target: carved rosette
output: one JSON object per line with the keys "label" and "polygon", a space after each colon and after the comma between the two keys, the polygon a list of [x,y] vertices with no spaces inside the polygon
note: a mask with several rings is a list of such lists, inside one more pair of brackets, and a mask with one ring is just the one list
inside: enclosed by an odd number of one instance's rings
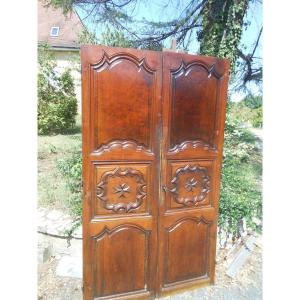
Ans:
{"label": "carved rosette", "polygon": [[[113,170],[111,170],[104,173],[103,174],[100,181],[97,185],[96,194],[97,198],[101,200],[105,209],[114,211],[115,212],[125,212],[127,213],[141,206],[143,199],[147,196],[145,191],[146,187],[146,183],[144,179],[143,175],[140,171],[130,168],[126,168],[123,170],[120,168],[116,168]],[[126,203],[122,202],[118,203],[110,203],[107,194],[107,189],[108,181],[113,177],[130,177],[135,179],[136,185],[136,197],[135,201]],[[119,198],[122,199],[126,198],[126,195],[132,193],[131,187],[126,184],[127,183],[122,183],[114,188],[113,193],[118,195]]]}
{"label": "carved rosette", "polygon": [[[174,186],[170,190],[176,202],[188,206],[196,206],[200,204],[200,202],[204,200],[210,190],[210,178],[207,169],[204,167],[187,165],[177,169],[175,175],[171,181],[172,186]],[[193,192],[196,188],[200,186],[200,193],[191,196],[187,195],[181,196],[178,190],[178,185],[180,178],[184,174],[188,174],[193,176],[187,178],[186,182],[184,183],[184,187],[187,192]],[[199,174],[201,175],[201,180],[196,180],[194,176]]]}

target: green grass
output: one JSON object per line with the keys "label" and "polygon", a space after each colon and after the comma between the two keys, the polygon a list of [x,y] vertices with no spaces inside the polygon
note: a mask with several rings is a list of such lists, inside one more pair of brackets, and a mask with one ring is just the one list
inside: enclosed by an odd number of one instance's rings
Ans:
{"label": "green grass", "polygon": [[73,153],[81,150],[81,138],[79,118],[78,117],[78,122],[75,128],[71,131],[65,134],[49,136],[38,136],[38,205],[41,207],[46,207],[55,209],[59,209],[68,213],[70,212],[70,199],[72,199],[72,192],[67,187],[67,180],[66,176],[63,176],[57,167],[57,164],[59,160],[72,157]]}

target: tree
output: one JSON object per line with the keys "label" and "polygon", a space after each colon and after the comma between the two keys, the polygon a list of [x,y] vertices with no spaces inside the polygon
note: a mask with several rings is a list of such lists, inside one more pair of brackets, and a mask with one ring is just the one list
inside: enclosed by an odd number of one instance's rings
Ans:
{"label": "tree", "polygon": [[76,98],[74,82],[69,69],[65,70],[63,73],[59,74],[55,71],[56,63],[53,56],[49,50],[49,46],[45,44],[46,45],[40,45],[38,49],[38,68],[39,66],[38,76],[38,134],[52,134],[63,133],[67,130],[72,128],[75,124],[77,112],[77,100]]}
{"label": "tree", "polygon": [[[176,39],[178,46],[187,49],[192,39],[195,38],[195,32],[199,43],[199,50],[201,54],[215,56],[225,58],[229,58],[231,62],[231,71],[232,75],[239,73],[239,77],[243,84],[253,80],[257,82],[261,81],[262,71],[262,67],[254,67],[254,55],[256,48],[249,54],[245,54],[239,47],[238,49],[244,24],[244,18],[250,3],[258,0],[186,0],[186,5],[182,10],[179,17],[169,21],[161,22],[152,22],[145,19],[142,21],[138,21],[132,16],[132,12],[137,4],[142,4],[144,0],[46,0],[47,5],[63,8],[65,13],[71,10],[73,6],[78,7],[86,13],[85,17],[96,23],[111,25],[118,30],[122,31],[131,46],[136,47],[158,50],[162,48],[162,43],[171,37]],[[171,0],[165,5],[177,5],[183,1],[177,0]],[[259,43],[260,34],[256,42]],[[236,71],[236,65],[238,65],[238,71]],[[239,64],[236,63],[239,57]]]}
{"label": "tree", "polygon": [[202,12],[202,24],[201,29],[198,33],[198,39],[200,42],[200,53],[213,56],[228,58],[231,62],[231,69],[234,70],[235,62],[238,56],[238,52],[237,50],[241,37],[244,17],[248,7],[249,0],[208,0]]}

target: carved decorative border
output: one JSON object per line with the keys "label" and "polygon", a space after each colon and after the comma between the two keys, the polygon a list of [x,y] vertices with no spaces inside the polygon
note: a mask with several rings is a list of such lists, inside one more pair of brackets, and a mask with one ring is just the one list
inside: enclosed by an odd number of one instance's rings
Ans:
{"label": "carved decorative border", "polygon": [[93,69],[97,71],[98,72],[100,72],[106,69],[110,69],[112,68],[119,63],[118,61],[122,59],[128,60],[134,63],[139,69],[138,72],[142,68],[146,71],[151,74],[155,74],[155,70],[150,67],[147,63],[147,62],[144,56],[142,59],[139,59],[135,56],[129,53],[120,52],[110,56],[104,51],[103,57],[101,59],[98,63],[94,64],[91,65]]}
{"label": "carved decorative border", "polygon": [[[175,175],[171,181],[173,188],[171,189],[170,190],[174,198],[177,203],[182,204],[188,206],[194,205],[195,206],[199,205],[199,203],[205,199],[207,195],[210,190],[210,178],[208,174],[207,168],[203,167],[199,167],[198,165],[192,166],[188,164],[188,165],[185,166],[177,169]],[[198,173],[203,174],[202,179],[201,186],[202,184],[202,190],[200,194],[193,197],[187,197],[189,198],[181,197],[178,193],[178,184],[179,178],[182,174],[186,174],[184,173]]]}
{"label": "carved decorative border", "polygon": [[217,69],[218,67],[218,62],[216,62],[212,64],[209,66],[203,62],[199,61],[199,60],[188,63],[187,64],[182,60],[180,65],[179,68],[178,68],[171,70],[171,74],[176,78],[180,76],[185,73],[186,77],[189,74],[190,70],[190,68],[194,66],[198,66],[203,68],[207,71],[208,75],[208,79],[209,78],[213,75],[218,79],[219,79],[224,75],[224,71],[223,69],[220,73]]}
{"label": "carved decorative border", "polygon": [[[144,190],[146,186],[146,183],[144,179],[143,175],[140,171],[130,168],[126,168],[123,170],[120,168],[116,168],[113,170],[107,171],[102,175],[101,180],[97,185],[96,194],[97,198],[101,200],[105,209],[114,211],[115,212],[129,212],[141,206],[143,200],[146,196],[146,192]],[[116,177],[114,176],[121,177],[125,177],[127,176],[131,177],[135,177],[137,184],[136,197],[136,201],[127,203],[122,202],[114,204],[109,203],[109,199],[107,197],[107,184],[110,177]]]}
{"label": "carved decorative border", "polygon": [[139,144],[135,141],[131,140],[114,140],[106,144],[102,144],[97,150],[93,151],[93,153],[101,155],[102,154],[105,152],[110,152],[116,150],[130,150],[138,152],[144,152],[150,155],[153,155],[153,153],[143,145]]}
{"label": "carved decorative border", "polygon": [[169,153],[173,153],[171,154],[177,153],[181,151],[183,151],[187,149],[194,149],[201,148],[205,150],[210,150],[216,152],[217,149],[215,145],[212,145],[204,142],[200,140],[195,140],[193,141],[185,141],[178,145],[175,145],[173,148],[169,149]]}

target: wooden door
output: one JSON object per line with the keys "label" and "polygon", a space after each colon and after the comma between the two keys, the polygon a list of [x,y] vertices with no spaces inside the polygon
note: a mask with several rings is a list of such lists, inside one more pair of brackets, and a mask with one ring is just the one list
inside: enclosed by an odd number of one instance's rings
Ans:
{"label": "wooden door", "polygon": [[180,289],[213,282],[218,202],[228,73],[228,61],[213,58],[182,54],[95,46],[85,46],[81,48],[82,71],[83,118],[83,215],[84,299],[148,299]]}
{"label": "wooden door", "polygon": [[158,290],[161,295],[169,293],[175,290],[188,288],[214,282],[218,206],[218,202],[225,116],[226,96],[228,80],[228,61],[210,57],[164,52],[163,57],[163,98],[162,119],[163,125],[161,167],[161,182],[163,193],[160,198],[159,219],[159,283]]}
{"label": "wooden door", "polygon": [[81,50],[83,111],[83,217],[84,299],[152,299],[155,292],[157,268],[157,230],[159,177],[160,162],[159,158],[161,97],[162,69],[161,53],[157,52],[97,46],[83,46]]}

